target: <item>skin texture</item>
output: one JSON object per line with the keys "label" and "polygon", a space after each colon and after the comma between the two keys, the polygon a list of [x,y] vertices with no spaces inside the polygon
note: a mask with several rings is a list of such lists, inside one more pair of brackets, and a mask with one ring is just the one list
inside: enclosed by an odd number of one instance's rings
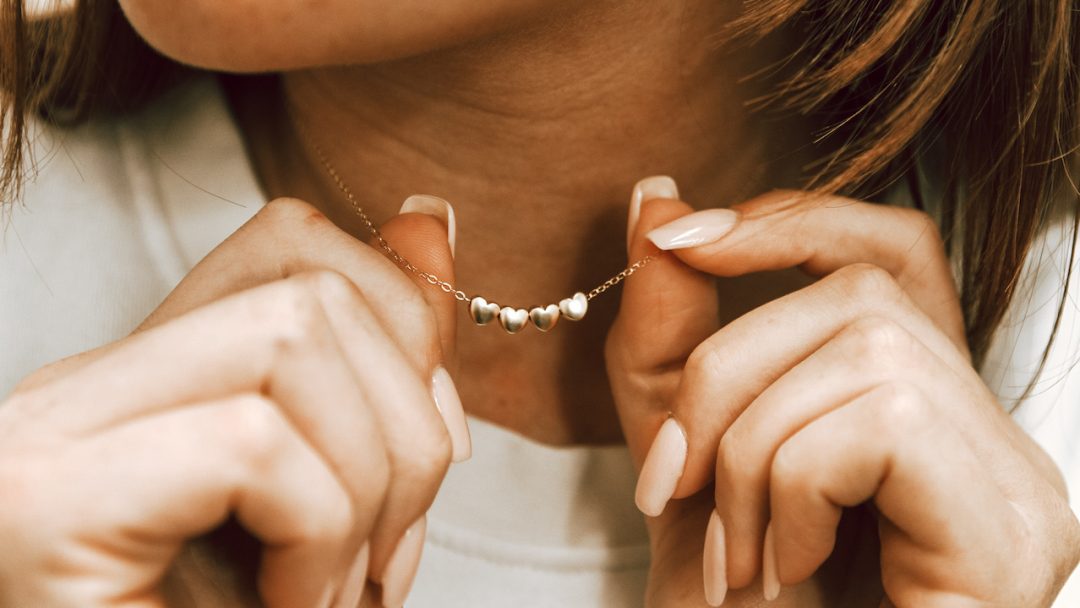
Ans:
{"label": "skin texture", "polygon": [[[463,287],[498,302],[524,306],[553,301],[600,283],[625,265],[625,216],[633,184],[647,174],[672,174],[691,199],[729,204],[768,186],[796,186],[811,137],[801,122],[752,119],[743,103],[760,93],[761,83],[739,83],[738,76],[770,58],[770,47],[736,54],[718,53],[707,41],[731,11],[725,3],[695,0],[683,3],[623,2],[593,4],[573,19],[532,23],[513,32],[423,56],[379,64],[287,73],[275,85],[253,90],[249,81],[233,82],[233,100],[256,167],[270,196],[295,196],[314,203],[341,227],[364,238],[363,230],[346,201],[301,141],[284,109],[267,102],[287,95],[297,118],[314,135],[376,222],[392,217],[401,201],[415,193],[434,193],[453,202],[459,222],[456,272]],[[463,324],[458,347],[459,364],[471,372],[457,379],[469,412],[546,443],[609,443],[623,441],[603,366],[603,340],[617,307],[617,293],[592,302],[589,322],[533,341]],[[771,278],[767,285],[729,280],[722,289],[739,293],[724,314],[731,318],[787,289],[793,282]]]}
{"label": "skin texture", "polygon": [[153,0],[122,0],[120,4],[129,20],[150,44],[168,56],[188,64],[209,69],[243,72],[279,71],[313,67],[385,61],[418,54],[497,33],[507,28],[574,3],[545,0],[490,0],[485,2],[421,0],[388,2],[380,0],[295,0],[216,2],[212,0],[189,0],[178,4]]}
{"label": "skin texture", "polygon": [[[928,216],[910,210],[780,191],[736,205],[743,219],[720,241],[665,254],[652,272],[630,278],[607,346],[609,371],[630,448],[640,465],[660,425],[672,416],[687,434],[688,454],[675,497],[660,516],[648,519],[655,555],[647,599],[651,606],[703,606],[706,599],[700,586],[702,538],[710,510],[714,507],[726,529],[726,577],[733,591],[725,605],[741,605],[760,599],[765,527],[771,522],[782,591],[776,605],[873,605],[884,593],[895,606],[1048,605],[1077,562],[1080,527],[1068,507],[1065,486],[1054,464],[1007,416],[970,365],[955,292],[941,241]],[[717,329],[711,279],[794,266],[819,280]],[[880,541],[880,572],[858,577],[848,568],[834,581],[825,560],[844,562],[861,551],[837,532],[842,510],[870,501],[876,513],[857,522]],[[656,250],[643,236],[648,230],[692,211],[682,202],[660,200],[646,203],[629,247],[632,256]]]}
{"label": "skin texture", "polygon": [[[760,85],[738,80],[790,46],[782,37],[736,52],[717,51],[707,40],[738,3],[696,0],[416,2],[168,2],[125,0],[121,6],[148,41],[180,61],[235,72],[288,70],[269,85],[239,79],[228,85],[231,102],[267,194],[301,196],[273,203],[199,264],[132,337],[41,369],[0,406],[0,486],[17,489],[0,502],[0,535],[19,546],[0,555],[0,605],[150,606],[251,604],[256,593],[269,606],[313,605],[322,598],[354,606],[340,591],[366,577],[365,605],[381,604],[379,582],[403,533],[427,510],[450,463],[450,440],[428,391],[435,366],[448,366],[470,412],[549,443],[626,441],[639,466],[669,413],[685,430],[689,449],[675,496],[660,516],[647,520],[653,547],[648,606],[703,607],[702,561],[708,515],[715,509],[727,530],[728,606],[757,605],[766,526],[772,521],[782,605],[875,605],[886,594],[896,606],[1044,605],[1077,563],[1077,526],[1052,463],[1004,414],[968,364],[949,267],[928,218],[908,211],[848,201],[806,201],[787,193],[752,195],[798,182],[804,161],[815,156],[808,125],[795,118],[762,120],[744,109]],[[649,201],[626,246],[626,207],[632,183],[649,173],[673,174],[685,199],[703,208],[740,204],[744,219],[718,243],[665,255],[627,282],[621,299],[597,300],[585,325],[517,338],[462,323],[452,299],[413,281],[361,241],[360,225],[298,137],[285,104],[321,143],[400,252],[444,278],[480,287],[496,301],[546,302],[601,280],[651,249],[645,231],[693,211],[681,200]],[[394,216],[404,197],[425,190],[453,201],[461,232],[452,258],[444,223],[423,215]],[[231,543],[202,536],[231,517],[260,543],[247,555],[202,554]],[[266,559],[252,584],[241,573],[261,552]],[[352,568],[365,543],[371,548],[368,568]],[[871,504],[839,520],[840,508]]]}
{"label": "skin texture", "polygon": [[[220,526],[231,512],[261,542],[272,545],[258,579],[259,593],[270,606],[312,605],[329,584],[338,592],[344,572],[365,543],[370,546],[369,578],[377,581],[402,534],[427,510],[449,465],[451,445],[428,388],[435,367],[453,357],[454,314],[449,301],[417,286],[377,252],[343,232],[307,203],[285,198],[271,203],[200,263],[131,337],[44,368],[23,381],[0,411],[0,433],[10,438],[0,459],[0,477],[21,496],[0,506],[5,537],[20,529],[34,529],[15,552],[4,552],[22,565],[4,563],[0,605],[158,606],[163,599],[155,585],[185,541]],[[384,226],[388,237],[450,277],[453,273],[445,223],[431,216],[407,214]],[[65,516],[66,505],[85,503],[78,492],[111,487],[121,510],[108,501],[98,513]],[[149,458],[160,473],[131,483],[130,463]],[[197,606],[214,605],[200,597],[208,581],[196,579],[185,591]],[[54,561],[67,573],[74,552],[81,555],[78,570],[50,578]],[[40,483],[41,470],[63,471],[49,484]],[[188,468],[191,446],[198,446],[199,460]],[[70,538],[70,544],[50,543],[50,534]],[[17,570],[38,573],[41,577],[9,577]],[[328,521],[327,529],[307,530],[306,524]],[[235,589],[237,598],[248,596],[252,590]],[[71,486],[72,475],[86,482]]]}

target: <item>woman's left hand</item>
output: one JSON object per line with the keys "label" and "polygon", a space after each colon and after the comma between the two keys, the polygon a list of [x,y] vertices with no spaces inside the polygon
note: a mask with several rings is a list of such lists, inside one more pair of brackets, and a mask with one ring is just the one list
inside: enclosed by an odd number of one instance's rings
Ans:
{"label": "woman's left hand", "polygon": [[[1080,558],[1080,527],[1067,502],[1064,481],[1046,454],[1011,420],[972,367],[964,338],[962,316],[944,247],[930,218],[914,210],[778,191],[738,206],[739,219],[714,209],[687,216],[692,209],[675,200],[654,200],[644,205],[629,237],[632,260],[655,250],[644,235],[661,224],[669,227],[649,236],[663,246],[682,245],[627,281],[620,312],[607,344],[609,374],[628,443],[641,470],[637,499],[648,520],[654,555],[647,601],[649,606],[717,606],[729,588],[738,589],[724,605],[762,596],[746,588],[760,576],[767,599],[779,594],[792,605],[826,604],[870,596],[886,605],[927,607],[968,605],[1043,606],[1050,603]],[[810,286],[761,306],[718,330],[715,276],[725,277],[796,267],[819,279]],[[842,510],[870,502],[877,533],[855,543],[872,552],[880,541],[880,571],[871,570],[869,579],[827,583],[819,570],[836,553],[858,554],[846,534],[837,542]],[[852,564],[843,577],[857,578]]]}

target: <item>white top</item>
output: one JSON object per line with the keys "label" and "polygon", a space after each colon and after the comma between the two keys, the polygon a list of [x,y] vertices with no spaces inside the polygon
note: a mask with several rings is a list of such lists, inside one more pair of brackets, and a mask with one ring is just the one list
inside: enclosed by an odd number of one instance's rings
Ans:
{"label": "white top", "polygon": [[[247,160],[239,134],[214,83],[205,81],[180,89],[137,116],[63,132],[41,127],[34,143],[40,170],[0,236],[0,396],[7,394],[18,380],[45,363],[124,337],[151,312],[197,261],[254,214],[266,202]],[[478,419],[470,419],[474,449],[472,459],[451,469],[429,514],[428,539],[409,607],[620,607],[641,605],[648,559],[646,531],[633,502],[634,473],[625,447],[545,447]],[[1080,351],[1080,321],[1072,294],[1050,365],[1036,395],[1022,408],[1016,419],[1044,446],[1066,474],[1074,499],[1080,491],[1080,453],[1074,447],[1080,437],[1080,370],[1072,369]],[[1023,385],[1045,342],[1063,281],[1064,256],[1059,231],[1050,230],[1046,247],[1037,248],[1038,273],[1030,272],[1030,298],[1020,297],[995,346],[985,376],[1006,402]],[[1074,576],[1056,606],[1080,606],[1080,577]]]}

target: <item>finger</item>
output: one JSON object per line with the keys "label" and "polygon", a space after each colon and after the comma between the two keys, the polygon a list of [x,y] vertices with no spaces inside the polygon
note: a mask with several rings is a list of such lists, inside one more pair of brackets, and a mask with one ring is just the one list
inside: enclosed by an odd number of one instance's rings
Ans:
{"label": "finger", "polygon": [[[885,551],[907,552],[915,549],[963,568],[964,563],[974,566],[958,573],[956,580],[974,580],[979,591],[994,588],[996,576],[1008,578],[1010,572],[981,571],[987,560],[970,559],[970,555],[998,553],[997,536],[986,532],[1020,525],[1016,515],[952,425],[927,404],[924,394],[909,385],[895,383],[881,386],[806,426],[781,446],[772,464],[770,478],[772,533],[776,563],[764,571],[777,573],[771,584],[793,584],[810,576],[830,553],[840,510],[871,499],[886,522],[881,527]],[[903,579],[919,576],[899,567],[886,572],[885,589],[898,605],[934,605],[933,597],[908,598],[895,596],[895,588],[921,588],[926,585],[894,585]],[[894,564],[919,563],[920,559],[893,559],[887,554],[882,559]],[[941,589],[946,594],[956,589]]]}
{"label": "finger", "polygon": [[421,321],[432,316],[422,294],[391,262],[377,251],[334,225],[326,216],[307,203],[296,199],[283,198],[271,201],[259,213],[197,264],[158,308],[142,323],[137,331],[145,330],[227,296],[264,284],[306,273],[330,270],[347,277],[360,291],[385,329],[398,344],[409,345],[405,352],[419,369],[432,370],[441,360],[442,355],[437,336],[427,330],[435,326]]}
{"label": "finger", "polygon": [[[716,567],[723,564],[703,562],[703,542],[715,542],[715,532],[707,538],[702,534],[712,520],[709,496],[702,494],[672,504],[660,516],[647,520],[650,539],[651,567],[645,601],[646,606],[758,606],[762,595],[759,587],[728,590],[723,575],[713,576]],[[820,591],[810,586],[804,586],[791,591],[787,598],[789,606],[806,606],[820,604]],[[703,573],[706,580],[706,587],[701,586]],[[704,554],[710,555],[707,547]]]}
{"label": "finger", "polygon": [[[81,433],[153,410],[245,391],[264,391],[283,406],[300,429],[342,475],[345,484],[354,494],[363,490],[369,470],[362,461],[369,446],[387,446],[390,467],[381,473],[390,478],[381,510],[358,510],[352,550],[357,552],[363,539],[371,538],[371,572],[379,575],[404,532],[430,507],[452,456],[451,438],[432,397],[431,382],[421,377],[384,330],[353,283],[338,274],[322,272],[301,275],[232,296],[129,339],[122,348],[43,388],[34,401],[66,403],[60,410],[43,412],[35,418],[58,429]],[[88,407],[73,393],[90,402],[108,394],[108,407]],[[117,391],[136,377],[139,385]],[[167,355],[172,366],[159,364]]]}
{"label": "finger", "polygon": [[[425,384],[387,335],[374,337],[364,330],[364,323],[341,322],[365,310],[365,302],[347,280],[323,279],[326,283],[317,287],[323,295],[321,301],[347,360],[351,361],[360,379],[360,390],[368,404],[373,407],[390,461],[390,483],[369,540],[360,535],[350,548],[359,551],[359,542],[367,539],[369,546],[369,570],[375,578],[401,590],[399,596],[404,601],[420,554],[398,556],[410,552],[415,542],[404,541],[432,504],[453,456],[457,439],[448,429],[445,419],[445,399],[441,412],[437,402],[438,388],[425,399],[423,393]],[[370,320],[367,324],[377,333],[382,327]],[[406,562],[406,567],[391,568],[392,562]],[[460,421],[464,426],[464,416],[459,407]],[[410,540],[422,539],[422,532]]]}
{"label": "finger", "polygon": [[[778,448],[801,428],[832,410],[881,384],[904,378],[927,390],[936,402],[954,404],[977,399],[964,386],[972,384],[971,379],[960,379],[898,323],[867,316],[842,329],[838,335],[782,376],[755,398],[723,434],[716,459],[715,496],[717,514],[730,529],[727,538],[727,546],[732,555],[732,578],[740,583],[752,575],[758,560],[753,559],[762,543],[768,520],[768,499],[769,469]],[[955,421],[964,436],[986,436],[988,419],[995,413],[974,408],[942,407],[942,415]],[[1000,449],[983,449],[990,463],[1001,461]]]}
{"label": "finger", "polygon": [[[324,215],[306,203],[293,199],[278,199],[268,204],[262,211],[204,259],[139,328],[141,332],[211,302],[277,279],[330,269],[350,279],[380,323],[414,365],[430,379],[431,390],[453,440],[454,461],[466,460],[471,452],[471,443],[461,403],[449,372],[443,369],[444,351],[451,354],[454,341],[453,297],[437,298],[430,284],[418,289],[390,260],[333,225]],[[448,250],[448,225],[452,230],[453,210],[446,204],[447,223],[423,219],[423,215],[411,214],[406,226],[390,227],[391,233],[404,232],[404,250],[453,280],[453,265]],[[115,349],[115,343],[49,366],[17,387],[22,392],[69,373]],[[406,209],[438,215],[437,207],[407,204]],[[431,297],[436,315],[425,297]]]}
{"label": "finger", "polygon": [[[423,332],[428,338],[428,350],[439,350],[438,360],[425,369],[431,379],[433,397],[452,440],[453,462],[460,462],[471,457],[471,441],[464,410],[450,371],[456,369],[455,353],[456,349],[457,309],[461,302],[449,286],[454,284],[455,276],[453,259],[456,240],[456,222],[452,206],[446,200],[426,195],[417,195],[407,199],[401,209],[401,213],[383,226],[381,232],[386,241],[398,255],[432,278],[434,283],[406,270],[427,305],[423,319],[434,317],[434,331]],[[402,310],[402,319],[408,319],[407,323],[423,323],[422,319],[409,319]]]}
{"label": "finger", "polygon": [[674,199],[679,195],[671,178],[654,178],[643,179],[635,188],[631,207],[628,252],[632,261],[651,255],[657,256],[646,266],[625,281],[618,315],[610,332],[606,346],[606,360],[624,432],[632,454],[639,466],[665,418],[683,363],[694,347],[717,328],[717,295],[713,280],[666,255],[659,255],[643,235],[653,227],[690,213],[691,207]]}
{"label": "finger", "polygon": [[[286,409],[289,417],[335,468],[358,500],[371,485],[373,473],[388,479],[391,470],[374,470],[366,463],[385,461],[382,434],[402,426],[415,434],[403,438],[400,429],[395,436],[416,453],[449,455],[449,443],[424,381],[397,350],[349,281],[328,272],[263,286],[222,300],[127,340],[122,347],[69,376],[27,394],[33,403],[64,404],[45,407],[31,414],[35,420],[61,433],[84,434],[139,416],[196,401],[225,397],[242,392],[264,392]],[[370,531],[376,512],[358,512],[358,528]],[[412,482],[419,476],[441,477],[445,465],[414,471]],[[324,307],[339,308],[334,315],[338,328],[330,326]],[[409,457],[392,465],[401,470],[414,461]],[[347,336],[339,342],[335,330]],[[342,352],[342,344],[350,344],[348,353]],[[433,495],[434,490],[423,486],[424,493]],[[417,446],[416,436],[428,439]]]}
{"label": "finger", "polygon": [[[263,286],[217,302],[132,339],[136,346],[99,361],[109,370],[93,365],[81,371],[83,388],[95,393],[85,382],[105,380],[118,369],[177,392],[171,397],[132,394],[129,401],[110,404],[113,409],[159,407],[242,390],[264,390],[286,408],[315,446],[323,450],[357,500],[366,489],[365,450],[355,447],[381,448],[389,458],[388,484],[377,509],[358,510],[356,526],[350,548],[354,553],[366,539],[370,541],[370,569],[377,578],[405,531],[429,508],[445,474],[453,451],[450,436],[432,397],[431,381],[421,377],[374,318],[374,312],[352,282],[333,272],[300,274],[288,281]],[[156,365],[144,373],[125,361],[152,356],[164,347],[178,363],[167,371]],[[184,391],[174,385],[189,378],[203,378],[202,388]],[[203,343],[213,344],[213,353],[205,353]],[[146,344],[144,337],[152,335],[157,340]],[[169,370],[168,378],[156,378]],[[104,410],[102,423],[109,423]]]}
{"label": "finger", "polygon": [[[902,324],[946,364],[956,369],[964,369],[969,365],[947,338],[921,313],[887,273],[872,266],[858,265],[843,269],[808,287],[760,307],[729,324],[699,345],[687,361],[671,410],[686,434],[688,447],[683,469],[671,466],[664,475],[679,480],[673,497],[680,498],[699,492],[712,478],[716,469],[721,438],[748,405],[786,372],[809,356],[851,323],[868,316],[900,319]],[[730,565],[733,585],[742,584],[760,564],[759,545],[732,557]],[[724,453],[725,466],[738,468],[739,455]],[[736,539],[742,531],[732,524],[728,533]],[[748,540],[734,541],[741,546],[747,546]]]}
{"label": "finger", "polygon": [[730,425],[755,398],[791,368],[809,356],[846,327],[863,317],[894,318],[950,368],[959,372],[969,367],[965,357],[956,351],[949,340],[911,303],[910,299],[887,273],[873,266],[855,265],[840,270],[810,286],[766,304],[737,319],[698,345],[687,362],[672,409],[688,436],[689,446],[686,468],[675,496],[685,496],[700,490],[711,478],[719,441]]}
{"label": "finger", "polygon": [[[394,250],[418,269],[449,284],[455,284],[454,257],[456,242],[456,221],[452,206],[443,199],[428,195],[417,195],[408,198],[403,205],[399,215],[384,224],[381,229],[382,235]],[[416,283],[428,305],[435,314],[440,342],[445,360],[451,361],[455,350],[457,309],[460,304],[456,297],[410,271],[409,277]],[[372,246],[379,247],[377,242]]]}
{"label": "finger", "polygon": [[[353,509],[351,497],[325,461],[282,414],[280,407],[259,395],[242,395],[142,417],[79,441],[66,450],[54,454],[52,493],[44,504],[37,505],[46,521],[66,528],[70,538],[81,538],[89,552],[103,551],[102,563],[111,563],[117,552],[130,551],[130,579],[110,578],[119,588],[101,591],[118,598],[131,589],[153,590],[184,540],[209,532],[232,515],[265,546],[259,574],[259,592],[268,606],[311,606],[324,596],[342,557],[342,548],[352,529]],[[378,497],[382,490],[372,486],[370,494]],[[104,494],[94,488],[113,488]]]}
{"label": "finger", "polygon": [[818,196],[803,192],[775,191],[733,207],[742,216],[733,227],[728,220],[717,221],[710,211],[700,212],[653,231],[649,236],[661,249],[668,249],[691,267],[719,276],[736,276],[754,272],[798,267],[814,276],[823,276],[848,265],[859,263],[873,264],[890,272],[913,300],[950,338],[959,349],[966,351],[963,317],[954,280],[942,240],[932,219],[924,213],[913,209],[867,203],[834,196]]}

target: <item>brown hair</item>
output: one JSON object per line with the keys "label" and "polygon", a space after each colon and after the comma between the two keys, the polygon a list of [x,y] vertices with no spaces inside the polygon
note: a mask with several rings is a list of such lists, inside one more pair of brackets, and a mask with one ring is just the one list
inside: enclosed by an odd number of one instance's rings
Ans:
{"label": "brown hair", "polygon": [[[1080,14],[1069,0],[744,0],[744,14],[723,33],[725,41],[753,39],[782,27],[798,28],[804,42],[794,58],[795,74],[762,103],[815,115],[819,124],[831,125],[820,137],[838,142],[815,169],[814,187],[868,198],[896,179],[907,178],[920,202],[919,171],[929,149],[942,152],[933,173],[942,176],[942,199],[937,202],[944,236],[961,260],[961,295],[968,339],[976,363],[980,362],[1015,290],[1026,254],[1040,229],[1063,202],[1076,211],[1077,192],[1069,173],[1077,158],[1080,72],[1075,58],[1080,34]],[[155,53],[136,35],[113,0],[77,0],[73,9],[48,18],[26,19],[21,0],[0,0],[0,86],[9,93],[0,115],[7,128],[0,182],[0,193],[17,194],[27,115],[38,114],[53,122],[72,124],[103,113],[122,112],[140,105],[181,76],[185,69]]]}

